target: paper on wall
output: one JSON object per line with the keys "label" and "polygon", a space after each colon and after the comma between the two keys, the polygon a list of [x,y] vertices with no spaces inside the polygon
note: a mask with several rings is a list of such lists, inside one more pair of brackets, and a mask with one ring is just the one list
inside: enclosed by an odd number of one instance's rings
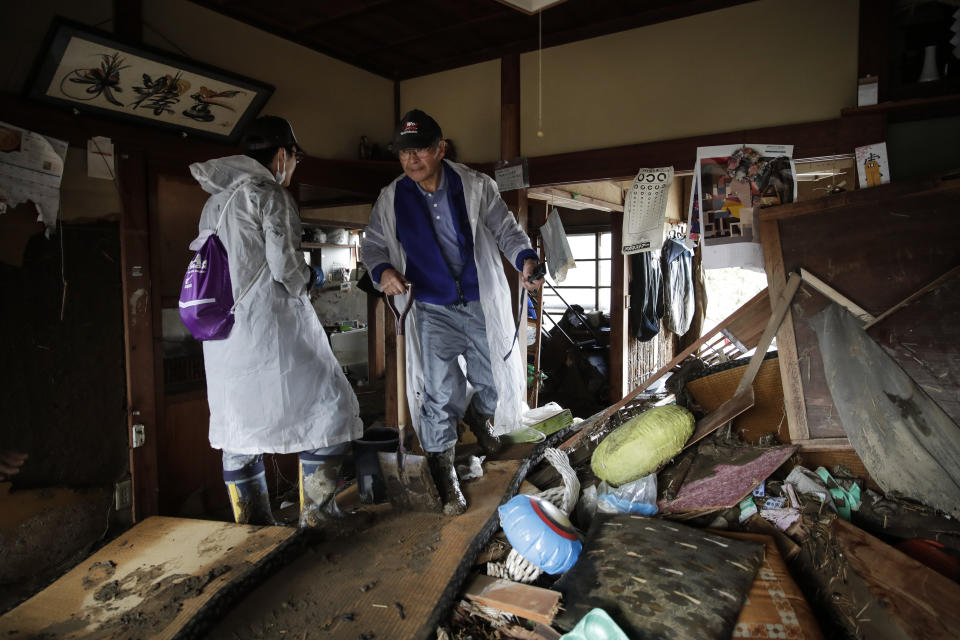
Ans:
{"label": "paper on wall", "polygon": [[890,182],[890,172],[885,141],[880,143],[855,148],[855,154],[859,187],[864,188],[876,186]]}
{"label": "paper on wall", "polygon": [[669,191],[674,175],[673,166],[639,170],[626,197],[624,208],[622,254],[630,254],[660,249],[663,243],[666,209]]}
{"label": "paper on wall", "polygon": [[114,150],[112,142],[110,138],[97,136],[90,139],[87,144],[87,162],[88,176],[93,178],[113,180],[115,173]]}
{"label": "paper on wall", "polygon": [[25,202],[32,202],[38,210],[38,221],[42,221],[47,227],[55,227],[60,204],[60,187],[68,145],[66,142],[44,136],[0,121],[0,214],[5,213],[8,207],[14,207]]}

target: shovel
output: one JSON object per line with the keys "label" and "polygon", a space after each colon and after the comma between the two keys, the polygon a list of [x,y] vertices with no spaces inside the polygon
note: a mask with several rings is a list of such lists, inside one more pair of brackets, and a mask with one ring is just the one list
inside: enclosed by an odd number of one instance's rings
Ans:
{"label": "shovel", "polygon": [[412,285],[410,285],[407,304],[403,311],[399,311],[391,296],[385,296],[387,305],[395,316],[397,360],[399,372],[397,380],[399,442],[397,452],[377,452],[389,501],[394,508],[408,510],[442,512],[442,505],[437,488],[425,457],[409,454],[405,449],[406,431],[409,425],[406,389],[405,346],[405,320],[413,302]]}

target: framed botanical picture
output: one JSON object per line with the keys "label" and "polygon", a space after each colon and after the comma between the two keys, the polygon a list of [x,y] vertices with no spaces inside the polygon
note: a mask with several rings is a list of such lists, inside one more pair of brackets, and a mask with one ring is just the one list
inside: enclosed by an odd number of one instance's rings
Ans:
{"label": "framed botanical picture", "polygon": [[246,124],[255,118],[274,90],[272,86],[147,47],[122,43],[109,34],[59,18],[54,21],[44,50],[29,81],[26,93],[30,98],[97,114],[234,142],[238,139]]}

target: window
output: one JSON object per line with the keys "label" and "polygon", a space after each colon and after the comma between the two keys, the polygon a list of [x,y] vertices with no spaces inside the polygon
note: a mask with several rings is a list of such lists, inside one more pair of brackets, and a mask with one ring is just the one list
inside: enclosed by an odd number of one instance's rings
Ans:
{"label": "window", "polygon": [[[573,256],[576,262],[576,267],[568,270],[565,280],[559,284],[555,282],[547,274],[547,281],[554,286],[556,292],[546,285],[543,290],[543,299],[544,310],[556,320],[560,319],[567,308],[560,296],[571,305],[579,305],[586,311],[600,310],[609,314],[611,297],[611,247],[612,235],[609,231],[585,234],[568,234],[568,242]],[[552,328],[553,324],[545,314],[544,320],[545,330]]]}

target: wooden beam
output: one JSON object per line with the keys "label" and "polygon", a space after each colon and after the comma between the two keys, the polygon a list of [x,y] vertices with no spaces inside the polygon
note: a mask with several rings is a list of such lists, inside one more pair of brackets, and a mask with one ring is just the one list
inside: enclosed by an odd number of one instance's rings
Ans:
{"label": "wooden beam", "polygon": [[[117,175],[122,205],[120,230],[123,297],[124,303],[124,336],[127,392],[128,431],[130,443],[130,464],[133,493],[133,519],[137,521],[158,513],[158,485],[157,454],[158,424],[156,403],[150,256],[150,245],[146,155],[139,151],[126,151],[118,146],[117,161]],[[142,431],[144,437],[143,443],[135,442],[135,434]]]}
{"label": "wooden beam", "polygon": [[861,307],[828,284],[816,276],[805,269],[801,268],[801,274],[803,281],[833,302],[842,306],[864,323],[870,325],[875,322],[875,318]]}
{"label": "wooden beam", "polygon": [[630,341],[628,315],[626,304],[626,293],[628,282],[628,261],[621,250],[622,244],[623,212],[612,212],[611,217],[611,228],[612,232],[611,245],[612,250],[611,273],[609,378],[610,389],[609,400],[613,403],[622,399],[629,389],[629,349]]}
{"label": "wooden beam", "polygon": [[[784,403],[790,441],[805,441],[810,439],[802,380],[799,364],[792,312],[788,308],[777,334],[778,359],[784,396]],[[778,221],[767,219],[761,210],[758,225],[768,283],[769,296],[771,308],[776,304],[786,286],[786,278],[781,247]]]}
{"label": "wooden beam", "polygon": [[113,0],[113,22],[114,32],[117,37],[132,44],[140,44],[142,40],[142,0]]}
{"label": "wooden beam", "polygon": [[602,180],[625,180],[634,178],[638,167],[673,165],[678,172],[693,170],[697,147],[730,144],[795,141],[793,157],[797,159],[849,155],[853,149],[885,138],[885,118],[880,114],[869,114],[856,119],[845,118],[730,132],[576,152],[528,158],[531,187]]}
{"label": "wooden beam", "polygon": [[475,577],[463,593],[467,599],[480,605],[516,615],[525,619],[550,625],[560,608],[561,593],[555,591],[504,579],[500,579],[481,574]]}
{"label": "wooden beam", "polygon": [[398,362],[397,353],[397,337],[395,323],[391,313],[387,318],[385,313],[384,332],[385,376],[385,398],[386,426],[398,429],[400,424],[398,386],[399,377],[405,374],[402,364]]}
{"label": "wooden beam", "polygon": [[954,277],[960,275],[960,266],[951,269],[946,273],[923,287],[889,309],[878,316],[864,326],[864,330],[867,330],[914,301]]}
{"label": "wooden beam", "polygon": [[595,209],[607,212],[623,212],[624,208],[622,204],[607,201],[558,188],[548,187],[539,187],[526,190],[528,197],[534,199],[541,200],[557,206],[575,209]]}
{"label": "wooden beam", "polygon": [[[501,160],[509,160],[519,156],[521,148],[520,137],[520,61],[518,55],[501,58],[501,111],[500,154]],[[503,263],[511,293],[511,305],[514,312],[514,322],[519,321],[525,310],[519,309],[522,274],[518,273],[515,266],[512,262],[513,256],[504,256]],[[522,228],[527,229],[527,197],[524,189],[505,192],[502,196],[508,207],[515,215]]]}
{"label": "wooden beam", "polygon": [[370,382],[384,377],[386,369],[385,342],[385,304],[382,296],[367,295],[367,320],[368,342],[368,378]]}

